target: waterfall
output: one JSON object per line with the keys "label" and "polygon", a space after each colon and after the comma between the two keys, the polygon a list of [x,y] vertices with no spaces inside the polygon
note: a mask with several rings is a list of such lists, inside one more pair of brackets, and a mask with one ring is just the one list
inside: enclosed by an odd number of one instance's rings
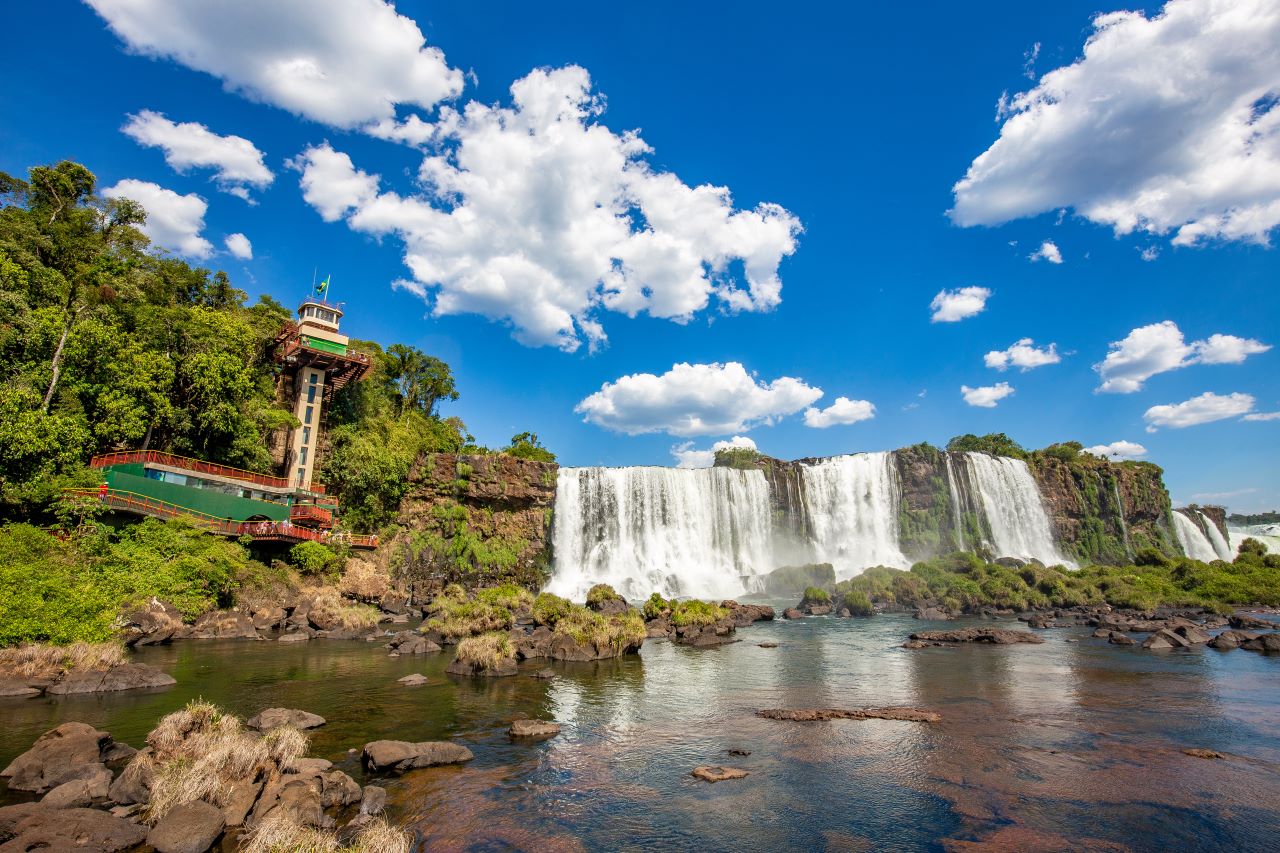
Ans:
{"label": "waterfall", "polygon": [[963,551],[966,547],[963,522],[963,513],[960,498],[963,488],[959,482],[952,462],[951,453],[943,453],[950,503],[954,546],[957,551]]}
{"label": "waterfall", "polygon": [[653,467],[559,469],[553,532],[554,574],[548,590],[580,601],[593,583],[608,583],[628,599],[643,599],[656,590],[665,596],[732,597],[750,591],[746,576],[765,573],[774,568],[769,491],[762,471],[716,468],[688,470]]}
{"label": "waterfall", "polygon": [[1180,510],[1174,510],[1173,515],[1175,533],[1179,543],[1185,555],[1193,559],[1208,562],[1219,558],[1209,539],[1199,525]]}
{"label": "waterfall", "polygon": [[835,457],[804,467],[802,484],[806,508],[812,531],[812,546],[815,560],[833,563],[838,577],[850,577],[871,566],[884,565],[906,569],[910,564],[899,547],[899,489],[891,453],[879,452]]}
{"label": "waterfall", "polygon": [[992,547],[996,555],[1038,560],[1048,565],[1060,564],[1071,565],[1059,552],[1055,544],[1051,524],[1040,496],[1039,490],[1026,463],[1021,460],[969,451],[965,456],[971,483],[978,494],[992,537]]}
{"label": "waterfall", "polygon": [[1118,479],[1113,479],[1113,492],[1116,504],[1116,513],[1121,531],[1126,557],[1132,561],[1133,556],[1133,550],[1131,544],[1128,527],[1125,517],[1125,509],[1119,485]]}
{"label": "waterfall", "polygon": [[1280,554],[1280,524],[1273,523],[1244,526],[1228,527],[1229,542],[1233,555],[1237,553],[1240,545],[1246,538],[1252,538],[1262,543],[1269,554]]}
{"label": "waterfall", "polygon": [[1234,557],[1234,553],[1226,538],[1213,520],[1202,512],[1198,512],[1201,518],[1201,523],[1218,558],[1230,562]]}
{"label": "waterfall", "polygon": [[1216,560],[1231,561],[1235,556],[1232,546],[1213,521],[1201,511],[1189,508],[1174,510],[1175,534],[1186,556],[1205,562]]}

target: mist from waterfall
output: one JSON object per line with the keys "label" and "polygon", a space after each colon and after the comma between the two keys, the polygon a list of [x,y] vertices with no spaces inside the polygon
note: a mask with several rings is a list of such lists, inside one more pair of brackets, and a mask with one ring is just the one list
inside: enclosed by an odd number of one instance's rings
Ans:
{"label": "mist from waterfall", "polygon": [[642,599],[656,591],[666,596],[731,597],[751,591],[748,576],[774,568],[769,490],[762,471],[725,468],[679,469],[655,467],[561,468],[558,475],[553,532],[555,571],[548,590],[580,601],[594,583],[608,583],[628,599]]}
{"label": "mist from waterfall", "polygon": [[1232,547],[1213,521],[1203,513],[1192,509],[1173,511],[1175,535],[1184,553],[1190,558],[1206,562],[1220,559],[1230,561],[1235,556]]}
{"label": "mist from waterfall", "polygon": [[1274,523],[1242,526],[1228,527],[1228,539],[1233,555],[1237,553],[1240,545],[1246,538],[1252,538],[1262,543],[1269,554],[1280,554],[1280,524]]}
{"label": "mist from waterfall", "polygon": [[813,534],[812,548],[815,561],[832,563],[839,578],[850,577],[871,566],[882,565],[906,569],[911,565],[900,549],[898,511],[900,491],[890,452],[877,452],[834,457],[802,468],[802,480],[806,510]]}
{"label": "mist from waterfall", "polygon": [[964,454],[971,484],[978,494],[991,534],[991,546],[995,556],[1038,560],[1047,565],[1060,564],[1069,565],[1056,546],[1051,523],[1042,501],[1038,487],[1026,463],[1021,460],[975,452]]}

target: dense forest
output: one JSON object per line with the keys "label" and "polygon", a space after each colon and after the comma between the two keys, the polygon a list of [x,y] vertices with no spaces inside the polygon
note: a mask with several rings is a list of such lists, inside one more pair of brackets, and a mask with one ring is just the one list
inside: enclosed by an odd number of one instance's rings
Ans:
{"label": "dense forest", "polygon": [[[147,212],[135,201],[95,196],[95,175],[77,162],[31,168],[26,181],[0,172],[0,519],[51,521],[63,488],[95,482],[86,464],[95,454],[122,449],[156,449],[262,472],[271,471],[268,436],[296,424],[287,406],[277,399],[278,367],[267,354],[271,340],[293,313],[265,294],[252,304],[226,273],[201,268],[152,248],[141,230]],[[434,451],[482,453],[459,419],[440,417],[438,405],[459,397],[449,365],[408,345],[353,341],[351,346],[372,356],[373,368],[367,380],[344,387],[326,413],[330,448],[319,477],[344,505],[344,525],[357,530],[374,530],[394,517],[410,466],[420,453]],[[499,452],[548,461],[555,459],[532,433],[521,433]]]}

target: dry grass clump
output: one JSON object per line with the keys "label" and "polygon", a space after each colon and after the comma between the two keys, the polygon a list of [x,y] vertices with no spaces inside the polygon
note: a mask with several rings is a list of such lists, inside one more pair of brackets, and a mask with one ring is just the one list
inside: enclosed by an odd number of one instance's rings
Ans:
{"label": "dry grass clump", "polygon": [[554,628],[555,633],[569,636],[579,643],[592,643],[599,647],[610,647],[619,653],[626,648],[640,645],[646,637],[646,630],[642,616],[638,611],[630,610],[623,613],[605,616],[578,605],[571,605],[570,610],[558,619]]}
{"label": "dry grass clump", "polygon": [[358,599],[368,601],[381,599],[390,589],[390,577],[388,571],[367,560],[352,558],[346,562],[338,584],[338,589],[342,594]]}
{"label": "dry grass clump", "polygon": [[78,642],[66,647],[42,644],[33,644],[0,650],[0,674],[10,677],[23,678],[56,678],[64,673],[79,671],[103,671],[122,664],[126,661],[126,651],[120,642]]}
{"label": "dry grass clump", "polygon": [[314,595],[311,613],[316,616],[317,624],[334,623],[347,630],[362,630],[377,626],[380,615],[377,609],[368,605],[347,603],[334,587],[322,587]]}
{"label": "dry grass clump", "polygon": [[413,837],[411,833],[395,828],[382,818],[376,818],[365,825],[350,845],[341,847],[334,832],[301,826],[293,815],[277,808],[246,837],[240,846],[241,853],[409,853],[412,847]]}
{"label": "dry grass clump", "polygon": [[155,823],[176,806],[203,799],[221,807],[235,782],[256,776],[261,768],[290,768],[309,746],[308,736],[295,729],[282,726],[261,737],[246,731],[238,718],[223,713],[210,703],[197,700],[163,718],[147,738],[152,754],[139,754],[133,762],[149,762],[155,770],[150,799],[145,815],[148,822]]}
{"label": "dry grass clump", "polygon": [[487,670],[497,669],[504,662],[514,658],[514,649],[507,634],[500,632],[493,632],[463,639],[458,645],[455,656],[457,661]]}
{"label": "dry grass clump", "polygon": [[437,611],[435,615],[424,624],[424,630],[435,630],[440,632],[447,641],[453,642],[463,638],[470,637],[490,632],[510,629],[513,623],[512,614],[508,609],[479,600],[469,600],[457,601],[451,600]]}

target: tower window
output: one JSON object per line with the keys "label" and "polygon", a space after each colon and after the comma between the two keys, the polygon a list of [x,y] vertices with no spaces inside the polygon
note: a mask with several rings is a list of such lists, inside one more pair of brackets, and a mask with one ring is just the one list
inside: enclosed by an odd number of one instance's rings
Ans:
{"label": "tower window", "polygon": [[297,484],[300,486],[304,484],[305,480],[305,469],[301,467],[297,469]]}
{"label": "tower window", "polygon": [[307,461],[307,457],[308,449],[305,445],[300,450],[299,460],[300,464],[304,464],[304,466]]}
{"label": "tower window", "polygon": [[313,385],[317,383],[319,374],[314,372],[309,375],[309,382]]}
{"label": "tower window", "polygon": [[304,426],[303,429],[302,441],[303,445],[307,445],[310,443],[311,431],[311,426]]}
{"label": "tower window", "polygon": [[313,403],[315,402],[317,386],[313,384],[308,388],[307,403]]}
{"label": "tower window", "polygon": [[312,423],[313,417],[313,406],[307,406],[305,412],[304,423],[308,424]]}

